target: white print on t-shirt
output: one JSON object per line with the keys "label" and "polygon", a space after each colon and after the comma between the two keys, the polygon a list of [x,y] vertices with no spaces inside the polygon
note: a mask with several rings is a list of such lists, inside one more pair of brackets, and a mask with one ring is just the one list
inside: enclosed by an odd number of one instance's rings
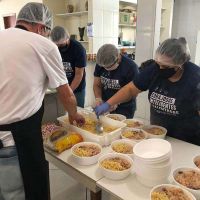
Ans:
{"label": "white print on t-shirt", "polygon": [[179,114],[179,110],[178,112],[175,104],[176,99],[175,98],[171,98],[160,94],[155,92],[152,92],[151,96],[150,97],[150,102],[152,107],[159,113],[160,113],[176,116]]}
{"label": "white print on t-shirt", "polygon": [[119,83],[119,80],[106,78],[101,76],[101,82],[105,90],[108,89],[114,89],[119,90],[121,87]]}
{"label": "white print on t-shirt", "polygon": [[71,63],[69,62],[63,62],[64,69],[66,73],[67,78],[68,77],[71,77],[73,72],[73,68],[71,67]]}

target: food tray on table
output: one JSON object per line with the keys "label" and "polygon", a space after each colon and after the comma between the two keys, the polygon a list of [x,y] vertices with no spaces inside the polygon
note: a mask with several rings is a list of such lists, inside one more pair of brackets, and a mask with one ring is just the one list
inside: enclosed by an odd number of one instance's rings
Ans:
{"label": "food tray on table", "polygon": [[43,125],[42,130],[43,128],[43,132],[48,132],[48,134],[46,134],[46,137],[44,141],[43,139],[44,146],[58,153],[60,153],[66,150],[71,148],[74,145],[78,143],[83,141],[83,137],[76,131],[73,131],[68,128],[57,126],[53,127],[50,131],[51,126],[49,129],[49,124],[45,125]]}
{"label": "food tray on table", "polygon": [[104,128],[104,132],[100,134],[96,133],[95,130],[97,120],[96,116],[93,112],[85,111],[79,111],[79,113],[83,115],[85,117],[86,121],[86,125],[82,126],[84,127],[79,127],[74,125],[70,125],[68,120],[68,116],[67,115],[57,118],[57,119],[62,126],[65,127],[69,127],[70,129],[71,130],[80,133],[85,141],[97,142],[98,143],[103,146],[107,146],[108,145],[113,141],[120,138],[121,130],[123,128],[127,125],[126,124],[122,122],[114,120],[104,116],[100,116],[100,121],[101,121]]}

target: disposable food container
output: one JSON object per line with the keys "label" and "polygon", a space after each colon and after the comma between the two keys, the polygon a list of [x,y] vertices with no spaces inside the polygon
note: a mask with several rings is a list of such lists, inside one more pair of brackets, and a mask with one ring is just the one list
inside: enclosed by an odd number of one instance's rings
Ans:
{"label": "disposable food container", "polygon": [[[104,116],[100,116],[100,120],[103,126],[106,127],[111,127],[116,129],[110,132],[104,132],[100,134],[96,133],[95,134],[83,129],[83,128],[75,126],[76,125],[70,125],[68,121],[68,116],[66,115],[58,118],[57,119],[62,126],[65,127],[70,127],[70,129],[76,131],[80,134],[81,134],[84,140],[85,141],[89,141],[98,143],[103,146],[108,146],[113,141],[120,138],[121,131],[126,125],[125,123],[118,121],[114,120]],[[95,113],[90,112],[80,111],[80,115],[81,113],[85,118],[97,121]]]}
{"label": "disposable food container", "polygon": [[[118,139],[120,140],[116,140],[111,143],[111,148],[113,152],[117,153],[121,153],[129,156],[133,159],[134,154],[133,149],[134,145],[130,140],[124,139]],[[131,152],[128,151],[130,150]]]}
{"label": "disposable food container", "polygon": [[119,114],[109,114],[105,116],[112,119],[114,120],[121,121],[122,121],[126,119],[126,116]]}
{"label": "disposable food container", "polygon": [[[74,160],[77,164],[82,165],[91,165],[97,163],[100,156],[102,152],[102,149],[101,145],[98,144],[93,142],[82,142],[75,145],[71,148],[71,152]],[[92,149],[90,152],[90,148],[87,152],[87,147],[92,147]],[[88,151],[88,155],[87,153]]]}
{"label": "disposable food container", "polygon": [[142,130],[145,131],[148,136],[148,138],[157,138],[164,139],[167,133],[167,129],[161,126],[153,125],[146,125],[142,127]]}
{"label": "disposable food container", "polygon": [[[189,192],[183,188],[182,188],[179,186],[174,185],[170,184],[160,184],[162,185],[158,185],[154,187],[153,187],[150,193],[150,200],[157,200],[158,198],[161,199],[166,199],[166,197],[163,197],[163,191],[168,191],[169,191],[170,195],[170,199],[174,199],[175,200],[179,198],[181,199],[196,200],[196,198]],[[183,195],[181,198],[180,195]],[[166,192],[164,192],[165,195]],[[174,195],[179,195],[177,196]]]}
{"label": "disposable food container", "polygon": [[[120,180],[125,178],[132,172],[133,164],[133,160],[127,155],[116,153],[110,153],[105,155],[104,155],[99,158],[98,164],[101,171],[104,176],[110,179],[115,180]],[[101,163],[107,160],[111,160],[112,162],[112,159],[121,159],[121,160],[126,162],[127,163],[129,167],[126,169],[119,171],[105,168]],[[113,164],[107,165],[112,167],[115,165]]]}
{"label": "disposable food container", "polygon": [[132,128],[142,128],[144,126],[144,122],[141,120],[134,118],[132,119],[125,119],[123,122],[127,124],[127,127]]}
{"label": "disposable food container", "polygon": [[[193,184],[198,185],[196,184],[200,185],[200,171],[198,169],[194,168],[185,167],[181,167],[176,169],[173,171],[173,180],[175,184],[187,190],[193,194],[196,198],[198,200],[200,199],[200,191],[200,187],[198,187],[199,189],[192,189]],[[198,174],[198,177],[195,179],[192,178],[192,172],[194,172]],[[179,173],[186,173],[181,177],[179,177],[179,182],[176,178],[178,174]],[[181,178],[183,182],[182,183],[180,182]],[[185,185],[186,184],[188,185]]]}

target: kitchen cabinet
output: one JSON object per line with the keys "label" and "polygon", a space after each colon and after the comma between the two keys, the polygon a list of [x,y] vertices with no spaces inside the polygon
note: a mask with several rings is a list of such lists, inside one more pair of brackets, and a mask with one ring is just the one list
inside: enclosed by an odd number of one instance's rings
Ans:
{"label": "kitchen cabinet", "polygon": [[135,51],[135,47],[136,31],[137,5],[135,1],[119,1],[119,29],[118,44],[118,48],[128,53],[134,53]]}

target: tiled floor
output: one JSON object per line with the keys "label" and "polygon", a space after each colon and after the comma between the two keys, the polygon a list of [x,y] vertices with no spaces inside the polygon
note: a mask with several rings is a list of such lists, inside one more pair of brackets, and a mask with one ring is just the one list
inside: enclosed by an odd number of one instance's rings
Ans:
{"label": "tiled floor", "polygon": [[[85,200],[90,200],[89,193],[88,191],[87,193],[87,199],[86,198],[86,188],[82,185],[80,184],[72,178],[60,170],[50,163],[50,180],[51,196],[51,200]],[[107,193],[103,191],[102,194],[102,200],[117,200],[117,199]]]}

